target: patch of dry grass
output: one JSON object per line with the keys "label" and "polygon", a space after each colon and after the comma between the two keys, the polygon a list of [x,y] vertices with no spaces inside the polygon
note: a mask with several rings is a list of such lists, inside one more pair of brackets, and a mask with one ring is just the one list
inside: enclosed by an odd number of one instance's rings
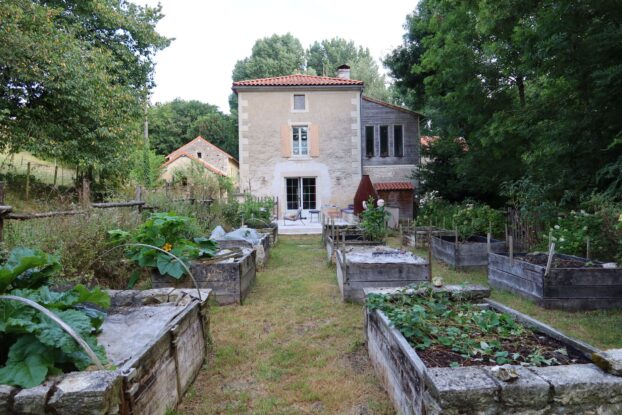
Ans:
{"label": "patch of dry grass", "polygon": [[393,414],[394,410],[371,367],[364,342],[362,306],[342,302],[336,280],[334,267],[327,265],[325,251],[318,236],[280,237],[279,245],[272,251],[269,266],[257,275],[257,281],[243,306],[214,307],[212,311],[211,330],[214,342],[213,353],[177,412],[188,414]]}

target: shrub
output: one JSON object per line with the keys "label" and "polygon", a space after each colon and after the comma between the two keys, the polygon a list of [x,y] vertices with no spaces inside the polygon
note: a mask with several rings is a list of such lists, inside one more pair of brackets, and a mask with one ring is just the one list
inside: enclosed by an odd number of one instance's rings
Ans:
{"label": "shrub", "polygon": [[272,213],[274,205],[274,201],[270,198],[262,199],[257,199],[247,194],[243,203],[239,207],[239,213],[244,222],[254,224],[259,223],[263,227],[270,223],[272,218]]}
{"label": "shrub", "polygon": [[440,197],[436,191],[432,191],[423,195],[419,201],[419,209],[417,215],[417,222],[419,226],[438,226],[446,229],[452,227],[453,221],[453,216],[458,209],[458,206],[450,203]]}
{"label": "shrub", "polygon": [[477,205],[473,203],[463,203],[453,215],[453,224],[459,235],[463,239],[477,235],[486,235],[490,230],[493,235],[498,235],[502,232],[504,221],[503,215],[498,211],[486,205]]}
{"label": "shrub", "polygon": [[387,224],[386,224],[389,214],[384,208],[384,206],[376,206],[373,197],[370,197],[367,202],[367,208],[361,214],[360,226],[366,239],[374,241],[383,241],[387,235]]}

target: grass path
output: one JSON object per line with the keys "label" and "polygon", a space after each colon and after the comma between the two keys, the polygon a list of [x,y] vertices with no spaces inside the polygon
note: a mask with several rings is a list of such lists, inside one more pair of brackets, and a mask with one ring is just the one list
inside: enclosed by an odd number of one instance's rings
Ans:
{"label": "grass path", "polygon": [[212,355],[176,413],[194,414],[395,414],[393,409],[370,365],[364,343],[362,306],[342,303],[336,280],[334,267],[327,265],[326,252],[321,245],[319,236],[281,237],[276,248],[272,250],[270,262],[266,270],[258,273],[256,283],[243,306],[212,307],[211,330],[214,343]]}

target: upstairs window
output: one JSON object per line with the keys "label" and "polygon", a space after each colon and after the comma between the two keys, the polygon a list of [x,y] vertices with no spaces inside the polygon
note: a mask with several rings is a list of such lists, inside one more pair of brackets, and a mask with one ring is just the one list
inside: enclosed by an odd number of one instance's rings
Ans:
{"label": "upstairs window", "polygon": [[202,159],[202,153],[201,152],[197,152],[197,158]]}
{"label": "upstairs window", "polygon": [[306,99],[305,95],[301,94],[295,94],[294,97],[293,105],[293,109],[296,111],[302,111],[306,110]]}
{"label": "upstairs window", "polygon": [[397,157],[403,157],[404,153],[403,146],[403,129],[402,125],[395,125],[394,128],[394,156]]}
{"label": "upstairs window", "polygon": [[293,137],[292,154],[295,156],[299,156],[308,155],[308,127],[304,126],[292,126]]}
{"label": "upstairs window", "polygon": [[380,155],[381,157],[385,157],[389,156],[389,147],[388,130],[388,126],[381,126],[379,127],[380,143]]}
{"label": "upstairs window", "polygon": [[366,156],[369,157],[373,157],[375,152],[374,147],[375,140],[374,133],[374,127],[372,126],[366,126],[365,129],[365,136]]}

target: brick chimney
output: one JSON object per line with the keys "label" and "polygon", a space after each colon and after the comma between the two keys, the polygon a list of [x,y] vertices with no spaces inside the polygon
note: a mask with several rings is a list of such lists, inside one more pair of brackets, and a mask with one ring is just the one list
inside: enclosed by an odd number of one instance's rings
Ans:
{"label": "brick chimney", "polygon": [[347,65],[346,64],[339,66],[337,69],[337,77],[343,79],[350,79],[350,67]]}

